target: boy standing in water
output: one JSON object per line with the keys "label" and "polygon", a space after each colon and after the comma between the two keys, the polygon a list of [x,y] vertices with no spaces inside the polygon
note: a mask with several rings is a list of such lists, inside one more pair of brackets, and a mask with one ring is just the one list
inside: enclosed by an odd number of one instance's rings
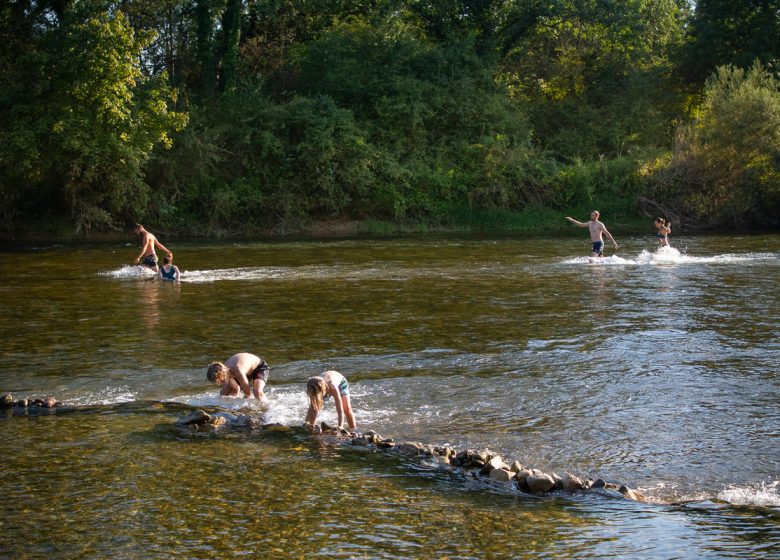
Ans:
{"label": "boy standing in water", "polygon": [[140,224],[136,224],[135,233],[142,236],[142,248],[136,260],[136,264],[141,264],[153,270],[155,273],[158,272],[158,261],[155,248],[159,248],[166,252],[170,258],[174,257],[172,252],[162,245],[153,234],[149,232]]}
{"label": "boy standing in water", "polygon": [[329,396],[333,397],[336,407],[338,418],[338,430],[342,429],[345,419],[352,430],[356,429],[356,424],[351,404],[348,381],[342,374],[336,371],[331,370],[323,373],[319,376],[311,377],[307,383],[306,392],[310,403],[305,422],[309,425],[314,425],[318,413],[324,406],[323,399]]}
{"label": "boy standing in water", "polygon": [[603,238],[605,234],[613,243],[616,250],[619,246],[605,226],[599,219],[600,213],[595,209],[591,214],[591,220],[584,223],[577,221],[572,218],[567,216],[565,219],[574,224],[580,227],[588,227],[592,243],[592,257],[603,257],[603,249],[604,245]]}
{"label": "boy standing in water", "polygon": [[243,352],[233,355],[224,362],[214,362],[207,367],[207,379],[212,382],[221,386],[220,396],[238,397],[240,392],[244,392],[244,398],[250,398],[253,394],[257,400],[266,400],[263,390],[268,381],[269,367],[263,358],[250,353]]}

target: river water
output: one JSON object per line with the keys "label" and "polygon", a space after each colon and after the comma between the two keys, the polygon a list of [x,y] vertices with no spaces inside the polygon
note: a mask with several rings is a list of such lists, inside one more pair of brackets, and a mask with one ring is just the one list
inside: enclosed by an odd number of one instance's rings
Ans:
{"label": "river water", "polygon": [[[617,254],[594,262],[585,239],[428,237],[392,239],[178,244],[163,238],[184,274],[180,285],[158,282],[129,264],[138,251],[137,243],[13,248],[1,252],[0,390],[18,397],[53,396],[75,408],[51,414],[0,414],[0,556],[18,558],[204,558],[275,555],[281,558],[780,558],[780,235],[673,238],[677,251],[655,252],[654,237],[625,238]],[[291,431],[227,430],[211,434],[185,432],[174,421],[194,406],[245,412],[268,422],[299,426],[306,411],[304,380],[327,369],[337,369],[349,378],[358,427],[397,439],[493,451],[541,470],[619,482],[640,490],[651,502],[633,502],[591,492],[530,497],[502,485],[471,481],[424,464]],[[205,379],[205,365],[244,350],[262,355],[270,364],[269,405],[219,397]],[[336,420],[332,402],[320,419]]]}

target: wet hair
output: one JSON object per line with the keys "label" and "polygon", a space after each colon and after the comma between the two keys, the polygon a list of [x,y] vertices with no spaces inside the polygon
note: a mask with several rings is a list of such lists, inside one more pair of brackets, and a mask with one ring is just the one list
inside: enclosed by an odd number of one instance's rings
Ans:
{"label": "wet hair", "polygon": [[320,410],[324,407],[323,398],[325,394],[326,388],[325,380],[321,377],[315,376],[308,379],[306,388],[306,392],[309,399],[310,403],[315,410]]}
{"label": "wet hair", "polygon": [[168,255],[165,255],[163,258],[163,263],[166,264],[170,264],[172,261],[172,257]]}
{"label": "wet hair", "polygon": [[655,219],[655,223],[659,223],[663,226],[668,227],[671,225],[671,222],[660,217],[659,217]]}
{"label": "wet hair", "polygon": [[206,374],[207,380],[213,383],[217,383],[222,385],[227,382],[229,370],[225,364],[218,362],[213,362],[208,366]]}

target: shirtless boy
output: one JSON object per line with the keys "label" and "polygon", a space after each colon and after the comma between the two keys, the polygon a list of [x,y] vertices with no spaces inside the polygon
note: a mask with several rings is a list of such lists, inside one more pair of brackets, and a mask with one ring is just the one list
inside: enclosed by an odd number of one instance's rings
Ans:
{"label": "shirtless boy", "polygon": [[242,391],[245,398],[249,398],[253,395],[257,400],[266,400],[263,390],[268,381],[269,367],[263,358],[250,353],[243,352],[233,355],[224,362],[214,362],[207,367],[207,379],[212,382],[221,386],[220,395],[224,396],[237,397]]}
{"label": "shirtless boy", "polygon": [[603,238],[604,234],[611,240],[616,250],[619,246],[604,224],[599,221],[600,212],[594,210],[591,214],[591,218],[588,222],[582,223],[568,216],[564,219],[580,227],[588,227],[592,243],[592,257],[603,257],[603,249],[604,245]]}
{"label": "shirtless boy", "polygon": [[170,251],[157,240],[156,236],[149,232],[140,224],[136,224],[135,233],[142,236],[142,248],[136,260],[136,264],[142,264],[158,273],[158,261],[155,249],[159,248],[166,252],[170,258],[174,255]]}

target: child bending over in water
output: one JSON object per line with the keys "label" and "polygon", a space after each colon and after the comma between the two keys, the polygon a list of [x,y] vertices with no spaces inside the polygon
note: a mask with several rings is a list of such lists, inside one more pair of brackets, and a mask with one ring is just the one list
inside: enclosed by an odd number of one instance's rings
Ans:
{"label": "child bending over in water", "polygon": [[660,248],[661,247],[669,246],[668,236],[671,232],[671,222],[660,217],[655,220],[654,224],[657,230],[657,235]]}
{"label": "child bending over in water", "polygon": [[212,382],[221,386],[220,395],[224,396],[237,397],[242,391],[245,398],[250,398],[252,393],[257,400],[266,400],[263,390],[268,381],[269,369],[268,365],[263,358],[252,354],[244,352],[233,355],[224,362],[214,362],[207,367],[207,379]]}
{"label": "child bending over in water", "polygon": [[349,384],[345,377],[339,372],[331,370],[325,372],[318,376],[311,377],[307,383],[306,392],[310,403],[306,418],[306,424],[314,425],[318,413],[324,406],[323,399],[329,396],[333,397],[336,407],[338,418],[338,429],[342,429],[345,417],[350,428],[354,430],[356,425],[350,399]]}

